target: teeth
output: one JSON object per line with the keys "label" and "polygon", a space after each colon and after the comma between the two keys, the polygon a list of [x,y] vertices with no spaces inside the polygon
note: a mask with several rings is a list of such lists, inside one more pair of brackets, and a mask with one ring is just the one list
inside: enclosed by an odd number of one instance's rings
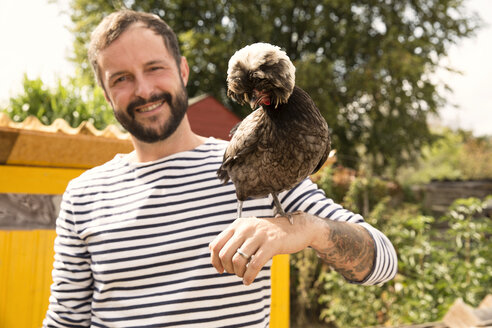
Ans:
{"label": "teeth", "polygon": [[155,109],[164,103],[162,102],[160,103],[159,103],[146,107],[137,109],[138,112],[147,112],[151,111]]}

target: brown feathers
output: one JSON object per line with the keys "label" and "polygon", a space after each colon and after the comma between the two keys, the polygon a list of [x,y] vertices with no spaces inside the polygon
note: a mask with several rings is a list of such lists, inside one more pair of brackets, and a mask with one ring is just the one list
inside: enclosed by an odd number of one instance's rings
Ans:
{"label": "brown feathers", "polygon": [[277,47],[267,44],[261,43],[248,46],[236,52],[229,62],[228,77],[228,96],[240,103],[262,104],[261,106],[245,118],[237,128],[225,152],[222,164],[217,173],[219,178],[225,183],[230,179],[234,183],[238,200],[238,216],[241,216],[242,202],[249,197],[258,198],[271,194],[278,213],[290,217],[283,210],[277,197],[278,193],[293,188],[309,175],[318,170],[327,158],[330,148],[330,140],[328,126],[318,109],[307,93],[294,85],[295,77],[295,69],[286,54]]}

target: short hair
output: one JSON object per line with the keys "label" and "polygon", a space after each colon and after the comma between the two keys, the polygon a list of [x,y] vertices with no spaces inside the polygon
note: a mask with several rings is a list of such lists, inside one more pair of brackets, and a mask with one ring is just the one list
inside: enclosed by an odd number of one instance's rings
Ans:
{"label": "short hair", "polygon": [[100,51],[104,50],[109,46],[124,32],[134,23],[140,22],[157,34],[162,36],[165,45],[170,54],[175,58],[178,68],[180,67],[181,56],[176,35],[166,22],[162,20],[159,16],[152,14],[125,9],[112,13],[104,18],[92,33],[88,51],[88,57],[94,73],[97,83],[104,89],[100,70],[97,61],[97,57]]}

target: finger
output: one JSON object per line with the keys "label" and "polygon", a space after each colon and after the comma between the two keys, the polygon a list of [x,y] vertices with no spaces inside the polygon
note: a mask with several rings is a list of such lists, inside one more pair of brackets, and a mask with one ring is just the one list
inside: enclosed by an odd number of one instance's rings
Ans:
{"label": "finger", "polygon": [[222,262],[219,255],[224,246],[231,237],[233,236],[234,232],[232,229],[226,229],[216,236],[213,241],[209,244],[209,248],[211,252],[211,260],[212,264],[219,273],[224,273],[224,268]]}
{"label": "finger", "polygon": [[240,254],[235,253],[239,247],[243,244],[245,238],[239,237],[235,234],[234,236],[229,239],[220,251],[218,255],[222,265],[226,272],[233,274],[235,273],[234,268],[233,261],[233,257]]}
{"label": "finger", "polygon": [[243,276],[243,281],[244,285],[250,285],[254,280],[264,266],[272,257],[269,252],[267,254],[261,247],[251,259],[247,265],[246,270]]}
{"label": "finger", "polygon": [[237,252],[233,255],[232,261],[234,272],[238,277],[243,277],[247,266],[249,262],[256,252],[258,248],[258,244],[251,241],[251,239],[248,239],[240,246],[240,250],[249,257],[246,258]]}

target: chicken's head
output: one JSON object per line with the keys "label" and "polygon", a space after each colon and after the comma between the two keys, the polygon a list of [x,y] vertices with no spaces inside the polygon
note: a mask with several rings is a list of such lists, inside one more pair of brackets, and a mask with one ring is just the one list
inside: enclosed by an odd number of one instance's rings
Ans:
{"label": "chicken's head", "polygon": [[295,82],[295,68],[286,53],[276,46],[266,43],[257,43],[247,46],[237,51],[230,59],[227,74],[228,96],[240,104],[249,103],[254,110],[260,106],[271,106],[276,107],[280,104],[287,102],[293,90]]}

